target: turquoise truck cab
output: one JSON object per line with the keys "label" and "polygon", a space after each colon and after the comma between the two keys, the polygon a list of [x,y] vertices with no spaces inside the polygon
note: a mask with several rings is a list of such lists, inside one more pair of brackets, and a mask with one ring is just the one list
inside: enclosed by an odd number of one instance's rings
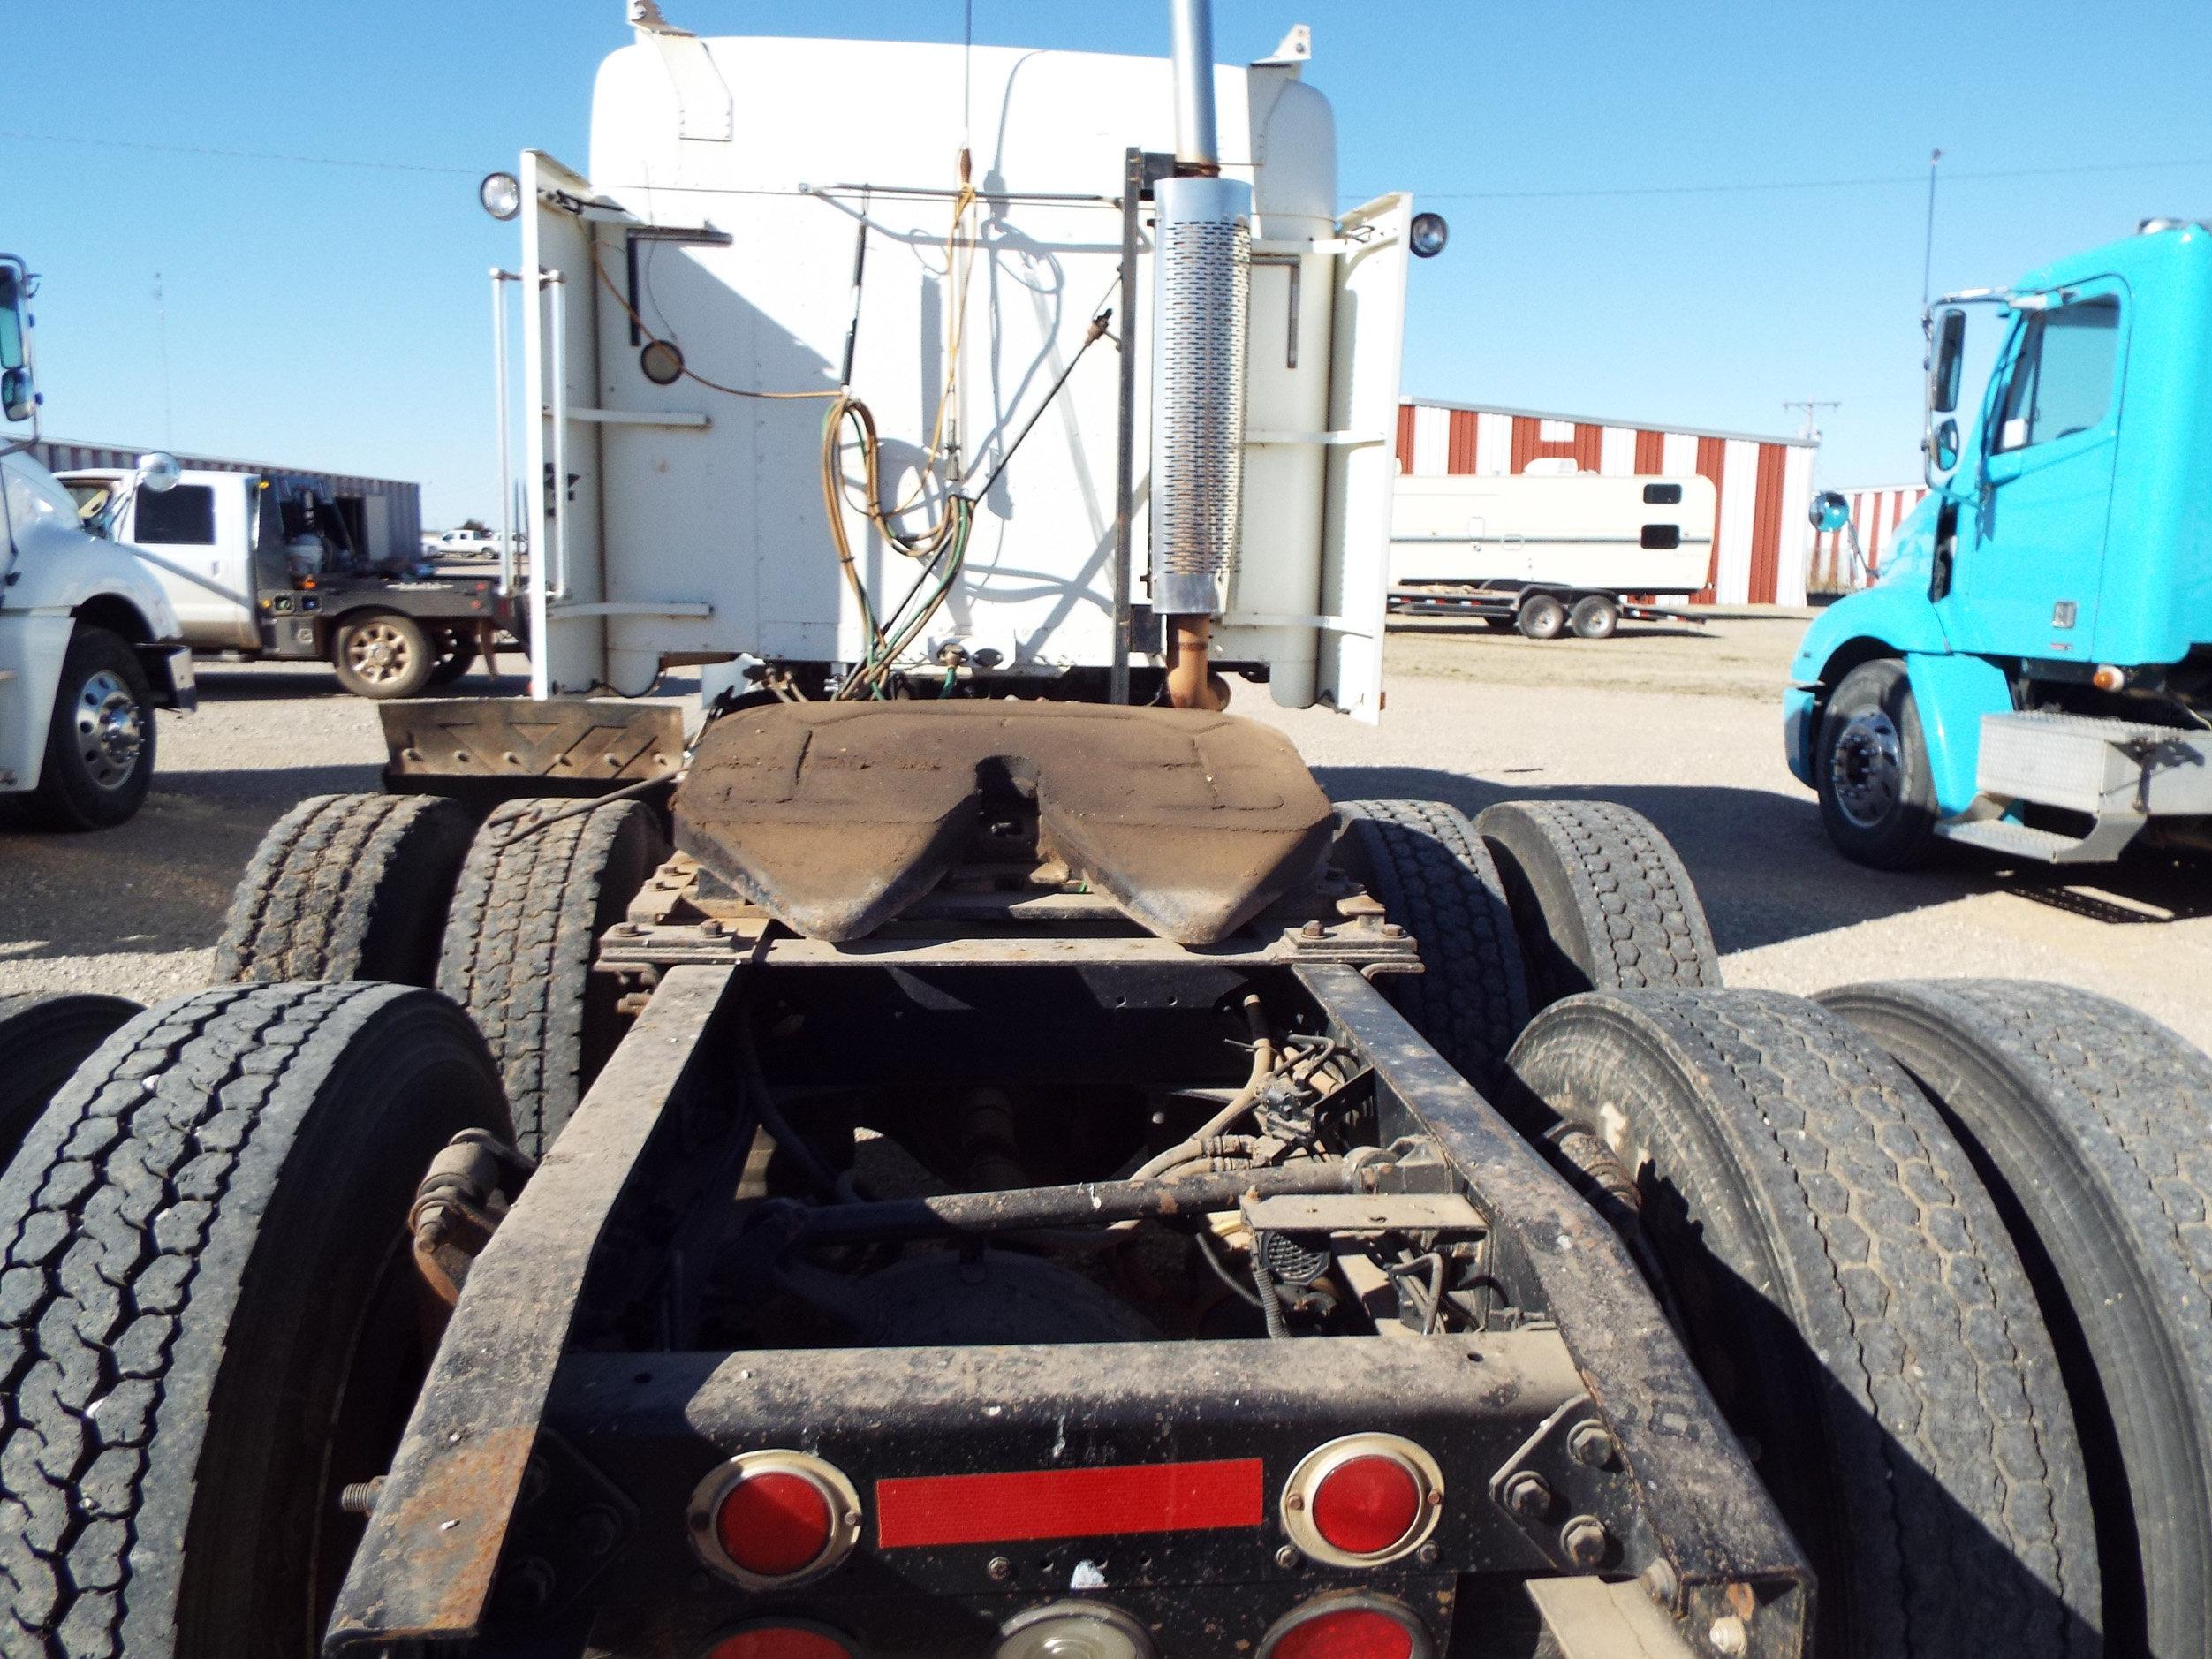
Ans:
{"label": "turquoise truck cab", "polygon": [[[1878,583],[1823,610],[1801,641],[1784,701],[1784,744],[1792,772],[1817,792],[1828,833],[1847,857],[1882,868],[1916,863],[1941,837],[2020,859],[2067,863],[2107,860],[2140,840],[2212,849],[2212,228],[2152,219],[2133,237],[2034,270],[2012,288],[1950,295],[1930,309],[1926,460],[1930,493],[1901,527]],[[1989,385],[1970,416],[1961,410],[1959,379],[1970,307],[2003,330]],[[1814,522],[1834,529],[1840,496],[1814,500]]]}

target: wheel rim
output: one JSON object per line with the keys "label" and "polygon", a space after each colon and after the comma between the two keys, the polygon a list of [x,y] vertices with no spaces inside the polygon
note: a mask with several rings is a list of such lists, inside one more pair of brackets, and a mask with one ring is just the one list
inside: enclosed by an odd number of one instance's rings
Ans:
{"label": "wheel rim", "polygon": [[135,697],[116,672],[102,670],[85,682],[77,698],[74,722],[78,749],[91,780],[102,790],[116,791],[127,784],[139,768],[146,743],[145,718]]}
{"label": "wheel rim", "polygon": [[1894,810],[1903,791],[1902,743],[1896,725],[1885,711],[1872,708],[1852,717],[1838,735],[1832,748],[1830,764],[1832,792],[1837,808],[1851,823],[1864,830],[1878,827]]}
{"label": "wheel rim", "polygon": [[349,635],[346,649],[349,664],[363,680],[383,685],[401,678],[410,670],[412,654],[408,639],[401,631],[389,623],[376,622],[361,625]]}

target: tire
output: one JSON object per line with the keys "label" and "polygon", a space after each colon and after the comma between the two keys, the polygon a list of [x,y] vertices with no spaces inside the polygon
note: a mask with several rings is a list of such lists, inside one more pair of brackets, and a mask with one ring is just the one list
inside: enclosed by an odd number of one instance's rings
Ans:
{"label": "tire", "polygon": [[101,627],[78,625],[66,649],[49,724],[39,784],[24,802],[25,816],[37,827],[66,831],[83,831],[117,826],[134,815],[146,798],[155,769],[157,736],[152,688],[136,653],[119,635]]}
{"label": "tire", "polygon": [[1580,991],[1667,987],[1717,989],[1722,983],[1720,955],[1696,890],[1682,861],[1663,833],[1642,814],[1610,802],[1536,801],[1502,802],[1483,811],[1474,825],[1496,863],[1528,963],[1532,1004],[1538,1008]]}
{"label": "tire", "polygon": [[2088,1449],[2106,1565],[2108,1644],[2113,1653],[2153,1653],[2168,1659],[2212,1651],[2212,1058],[2121,1003],[2057,985],[1965,980],[1858,985],[1825,993],[1820,1000],[1880,1042],[1920,1084],[1988,1181],[2034,1279]]}
{"label": "tire", "polygon": [[474,640],[468,632],[455,628],[440,628],[433,631],[432,646],[437,655],[428,677],[428,685],[441,686],[457,683],[476,664],[479,655]]}
{"label": "tire", "polygon": [[1530,1014],[1528,989],[1513,920],[1491,859],[1466,816],[1443,803],[1394,800],[1339,802],[1339,857],[1420,945],[1423,973],[1380,976],[1378,984],[1402,1014],[1451,1064],[1479,1087],[1485,1087]]}
{"label": "tire", "polygon": [[67,1078],[117,1029],[140,1011],[140,1004],[122,998],[87,994],[0,995],[0,1169],[4,1169],[34,1122]]}
{"label": "tire", "polygon": [[1557,598],[1548,594],[1537,594],[1526,597],[1519,607],[1515,621],[1518,631],[1531,640],[1549,640],[1557,638],[1567,625],[1568,615],[1565,606]]}
{"label": "tire", "polygon": [[376,701],[417,696],[429,683],[439,656],[425,628],[414,618],[392,610],[355,612],[340,620],[332,640],[332,663],[341,685],[352,693]]}
{"label": "tire", "polygon": [[1599,595],[1587,595],[1576,601],[1570,610],[1569,624],[1575,637],[1590,640],[1601,640],[1611,638],[1617,631],[1619,620],[1619,608],[1611,598]]}
{"label": "tire", "polygon": [[572,812],[579,801],[524,799],[497,807],[477,835],[464,867],[447,924],[436,984],[475,1019],[500,1066],[521,1148],[534,1158],[551,1144],[617,1044],[627,1022],[617,1013],[617,981],[590,971],[596,943],[670,852],[654,813],[636,801],[608,802],[528,833],[514,835],[535,812]]}
{"label": "tire", "polygon": [[445,914],[475,826],[473,815],[456,802],[440,797],[341,794],[310,797],[284,815],[264,837],[235,892],[217,947],[213,976],[217,983],[372,980],[427,987],[435,984]]}
{"label": "tire", "polygon": [[1814,759],[1814,782],[1822,823],[1837,850],[1856,863],[1896,871],[1924,863],[1932,845],[1936,807],[1924,739],[1905,666],[1894,658],[1863,663],[1847,673],[1829,699],[1822,718]]}
{"label": "tire", "polygon": [[1538,1014],[1509,1058],[1519,1112],[1548,1112],[1605,1140],[1633,1183],[1641,1208],[1627,1229],[1723,1413],[1737,1430],[1818,1577],[1816,1652],[1831,1659],[2086,1657],[2098,1650],[2099,1586],[2095,1520],[2068,1404],[2025,1269],[1967,1159],[1900,1068],[1842,1020],[1800,999],[1767,991],[1595,993]]}
{"label": "tire", "polygon": [[505,1129],[496,1072],[466,1019],[433,993],[386,985],[218,987],[159,1005],[125,1026],[59,1094],[0,1181],[0,1379],[7,1405],[0,1449],[0,1652],[57,1659],[226,1659],[238,1653],[311,1655],[362,1525],[337,1509],[338,1488],[385,1469],[428,1360],[405,1220],[429,1158],[461,1128]]}

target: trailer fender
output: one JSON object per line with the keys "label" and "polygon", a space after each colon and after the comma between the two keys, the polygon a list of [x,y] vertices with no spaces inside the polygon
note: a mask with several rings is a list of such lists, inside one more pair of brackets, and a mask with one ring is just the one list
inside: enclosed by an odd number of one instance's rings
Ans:
{"label": "trailer fender", "polygon": [[2001,669],[1986,658],[1966,655],[1910,652],[1904,656],[1926,746],[1939,811],[1946,818],[1965,813],[1975,800],[1979,739],[1983,715],[2011,711],[2014,707],[2010,682]]}

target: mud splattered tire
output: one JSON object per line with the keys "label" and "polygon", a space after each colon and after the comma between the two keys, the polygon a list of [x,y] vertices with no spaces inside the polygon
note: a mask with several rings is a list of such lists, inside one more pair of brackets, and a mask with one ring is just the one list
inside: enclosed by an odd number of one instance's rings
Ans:
{"label": "mud splattered tire", "polygon": [[338,1487],[383,1471],[427,1362],[404,1223],[414,1188],[434,1152],[462,1127],[504,1128],[496,1077],[481,1040],[452,1007],[428,991],[383,985],[217,987],[148,1010],[118,1032],[54,1099],[0,1183],[0,1652],[57,1659],[212,1659],[240,1651],[311,1655],[360,1526],[337,1508]]}
{"label": "mud splattered tire", "polygon": [[[551,1144],[617,1042],[626,1024],[615,1009],[621,988],[613,978],[590,971],[597,938],[625,909],[670,851],[655,814],[635,801],[610,802],[577,814],[573,799],[522,799],[496,808],[471,845],[449,916],[436,984],[473,1017],[498,1060],[522,1150],[535,1157]],[[542,829],[527,829],[542,814],[551,820]]]}
{"label": "mud splattered tire", "polygon": [[2099,1590],[2095,1522],[2068,1404],[2026,1272],[1968,1160],[1904,1072],[1871,1042],[1816,1005],[1776,992],[1704,990],[1599,993],[1558,1004],[1535,1017],[1507,1062],[1522,1114],[1548,1111],[1605,1140],[1637,1188],[1641,1215],[1629,1230],[1724,1414],[1754,1450],[1761,1473],[1818,1572],[1821,1655],[2002,1659],[2095,1654]]}
{"label": "mud splattered tire", "polygon": [[2125,1004],[2068,987],[1999,980],[1860,984],[1825,993],[1820,1000],[1881,1043],[1918,1080],[1983,1173],[2032,1272],[2087,1444],[2107,1566],[2107,1645],[2112,1654],[2201,1655],[2212,1650],[2212,1058]]}
{"label": "mud splattered tire", "polygon": [[1529,996],[1514,925],[1496,868],[1471,822],[1458,810],[1443,803],[1399,800],[1355,800],[1337,805],[1341,830],[1337,856],[1418,943],[1424,970],[1420,974],[1382,975],[1377,982],[1398,1011],[1466,1077],[1484,1087],[1529,1016]]}
{"label": "mud splattered tire", "polygon": [[284,816],[265,836],[234,895],[217,947],[214,973],[216,982],[371,980],[429,987],[435,981],[446,911],[475,826],[473,815],[454,801],[436,797],[361,793],[310,797]]}
{"label": "mud splattered tire", "polygon": [[1498,870],[1528,962],[1532,1000],[1537,1008],[1582,990],[1716,987],[1721,986],[1720,955],[1694,885],[1668,839],[1648,818],[1628,808],[1607,802],[1511,801],[1485,809],[1474,824]]}
{"label": "mud splattered tire", "polygon": [[4,1168],[37,1117],[68,1078],[115,1030],[141,1011],[138,1003],[95,994],[0,995],[0,1168]]}

